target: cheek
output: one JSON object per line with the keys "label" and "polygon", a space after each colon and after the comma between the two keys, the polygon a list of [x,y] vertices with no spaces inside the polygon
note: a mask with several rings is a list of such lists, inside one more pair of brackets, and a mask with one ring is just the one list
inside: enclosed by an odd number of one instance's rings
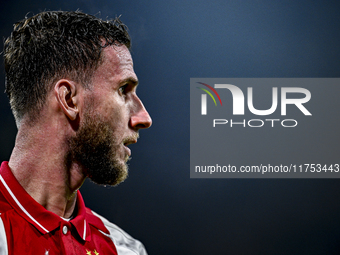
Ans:
{"label": "cheek", "polygon": [[119,132],[120,130],[124,131],[128,126],[129,122],[129,116],[130,114],[128,108],[123,105],[119,105],[117,104],[115,105],[110,107],[106,107],[105,112],[105,118],[110,121],[112,125],[115,130],[115,132]]}
{"label": "cheek", "polygon": [[109,122],[112,127],[116,129],[116,128],[120,129],[123,128],[129,124],[130,109],[131,107],[129,98],[125,99],[120,96],[116,93],[105,97],[95,97],[94,103],[93,105],[95,109],[93,109],[96,113],[102,116],[102,118]]}

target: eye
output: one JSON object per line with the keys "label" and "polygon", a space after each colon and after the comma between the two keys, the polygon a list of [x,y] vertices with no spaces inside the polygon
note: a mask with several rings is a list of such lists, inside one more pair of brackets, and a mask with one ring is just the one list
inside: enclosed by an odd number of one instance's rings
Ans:
{"label": "eye", "polygon": [[124,95],[128,92],[127,91],[128,84],[124,85],[120,87],[119,88],[119,92],[123,95]]}

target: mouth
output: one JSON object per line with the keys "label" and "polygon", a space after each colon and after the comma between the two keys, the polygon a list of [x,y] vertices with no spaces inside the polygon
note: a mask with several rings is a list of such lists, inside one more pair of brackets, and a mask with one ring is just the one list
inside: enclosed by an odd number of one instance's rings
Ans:
{"label": "mouth", "polygon": [[137,143],[137,139],[139,138],[139,134],[137,132],[136,134],[128,137],[124,138],[122,142],[126,151],[127,151],[128,156],[131,156],[131,152],[130,148],[126,147],[131,144]]}

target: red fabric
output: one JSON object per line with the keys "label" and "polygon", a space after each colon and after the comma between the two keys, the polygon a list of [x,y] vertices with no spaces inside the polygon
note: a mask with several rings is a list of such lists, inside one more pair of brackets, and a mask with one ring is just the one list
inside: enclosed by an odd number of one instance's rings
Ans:
{"label": "red fabric", "polygon": [[[46,254],[50,255],[59,254],[87,254],[96,255],[117,254],[116,249],[111,239],[100,231],[109,234],[102,221],[92,213],[90,209],[86,208],[82,197],[79,191],[77,193],[77,215],[69,222],[64,220],[57,215],[47,210],[33,199],[19,184],[8,166],[8,162],[2,162],[0,169],[0,215],[5,227],[9,255],[26,254]],[[66,225],[68,231],[63,233]]]}

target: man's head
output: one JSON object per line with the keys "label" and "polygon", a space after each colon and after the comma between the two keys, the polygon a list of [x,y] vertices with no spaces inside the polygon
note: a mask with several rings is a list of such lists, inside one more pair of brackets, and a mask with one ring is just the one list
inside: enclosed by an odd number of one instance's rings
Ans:
{"label": "man's head", "polygon": [[22,120],[26,123],[25,127],[33,126],[37,123],[44,123],[39,130],[52,126],[65,145],[65,165],[71,165],[75,163],[81,166],[83,174],[99,184],[116,185],[127,177],[127,167],[126,163],[131,153],[127,145],[137,142],[139,128],[148,128],[151,124],[151,119],[136,93],[138,82],[137,76],[134,72],[132,59],[129,51],[130,39],[125,26],[118,18],[113,21],[103,21],[95,17],[78,12],[44,12],[16,24],[13,33],[5,42],[6,91],[9,97],[12,109],[19,127]]}
{"label": "man's head", "polygon": [[47,93],[52,90],[54,82],[62,78],[68,78],[82,83],[85,87],[89,85],[93,73],[101,62],[102,53],[102,49],[109,45],[122,44],[129,48],[130,46],[130,38],[127,32],[126,27],[118,18],[112,21],[105,21],[90,15],[79,12],[72,12],[53,11],[49,12],[43,12],[14,24],[14,30],[9,38],[5,41],[4,56],[5,60],[6,82],[6,91],[10,100],[11,107],[18,126],[23,116],[28,115],[32,121],[38,116],[37,112],[42,108],[46,100]]}
{"label": "man's head", "polygon": [[[110,46],[103,50],[103,62],[97,69],[93,75],[92,80],[92,87],[84,91],[84,101],[85,105],[82,110],[79,128],[75,136],[70,138],[70,144],[69,157],[73,160],[79,162],[85,167],[86,175],[90,177],[93,181],[99,184],[116,185],[125,179],[128,173],[126,163],[131,153],[127,145],[137,142],[139,129],[148,128],[151,124],[151,119],[137,95],[136,92],[138,80],[133,68],[133,63],[129,50],[124,46]],[[70,115],[72,115],[74,110],[72,104],[70,110]],[[65,108],[70,107],[65,104]],[[76,94],[71,91],[70,94]]]}

